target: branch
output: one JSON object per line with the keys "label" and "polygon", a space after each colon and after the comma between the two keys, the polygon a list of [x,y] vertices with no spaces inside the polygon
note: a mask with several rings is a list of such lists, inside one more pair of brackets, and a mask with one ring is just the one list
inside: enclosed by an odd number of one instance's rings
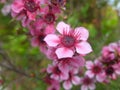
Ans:
{"label": "branch", "polygon": [[[7,64],[2,62],[0,63],[0,67],[1,66],[16,73],[19,74],[20,74],[29,78],[35,78],[35,79],[43,81],[42,79],[36,76],[34,77],[24,71],[17,68],[11,61],[11,60],[6,52],[0,47],[0,55],[2,56],[3,60],[7,62]],[[0,46],[1,46],[1,45],[0,44]]]}

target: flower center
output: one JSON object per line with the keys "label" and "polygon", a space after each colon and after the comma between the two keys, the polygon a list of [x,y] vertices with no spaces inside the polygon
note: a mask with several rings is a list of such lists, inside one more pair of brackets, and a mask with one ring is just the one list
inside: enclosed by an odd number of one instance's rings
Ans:
{"label": "flower center", "polygon": [[54,14],[50,13],[49,13],[45,15],[45,22],[49,24],[53,23],[55,21],[55,17]]}
{"label": "flower center", "polygon": [[114,71],[113,67],[108,67],[105,71],[107,75],[111,75],[115,72]]}
{"label": "flower center", "polygon": [[75,43],[75,39],[71,36],[64,36],[61,40],[62,44],[66,47],[73,47]]}
{"label": "flower center", "polygon": [[25,4],[24,5],[26,9],[30,12],[35,12],[37,9],[38,8],[34,0],[25,0]]}
{"label": "flower center", "polygon": [[51,90],[57,90],[54,86]]}
{"label": "flower center", "polygon": [[94,66],[92,70],[93,72],[93,73],[97,74],[101,72],[101,70],[100,66]]}
{"label": "flower center", "polygon": [[44,39],[45,37],[45,35],[39,35],[38,38],[40,42],[41,43],[45,43]]}
{"label": "flower center", "polygon": [[55,67],[54,70],[55,75],[56,74],[60,74],[61,72],[58,67]]}
{"label": "flower center", "polygon": [[90,78],[86,77],[83,79],[83,84],[85,85],[89,85],[93,82],[92,81]]}

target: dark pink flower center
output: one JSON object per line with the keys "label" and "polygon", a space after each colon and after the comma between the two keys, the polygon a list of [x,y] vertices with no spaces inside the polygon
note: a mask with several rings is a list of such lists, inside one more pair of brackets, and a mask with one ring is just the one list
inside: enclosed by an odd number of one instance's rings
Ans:
{"label": "dark pink flower center", "polygon": [[55,67],[53,73],[54,71],[54,73],[59,75],[61,72],[58,67]]}
{"label": "dark pink flower center", "polygon": [[26,9],[30,12],[35,12],[37,9],[38,8],[34,0],[25,0],[25,1],[24,5]]}
{"label": "dark pink flower center", "polygon": [[42,35],[42,34],[38,36],[39,42],[41,43],[45,43],[44,39],[45,37],[45,35]]}
{"label": "dark pink flower center", "polygon": [[106,73],[106,75],[112,75],[114,72],[114,68],[112,67],[107,67],[105,71]]}
{"label": "dark pink flower center", "polygon": [[67,35],[65,35],[65,37],[64,35],[62,39],[61,37],[61,42],[63,46],[68,47],[73,47],[75,43],[75,38],[71,36]]}
{"label": "dark pink flower center", "polygon": [[54,86],[51,90],[57,90]]}
{"label": "dark pink flower center", "polygon": [[96,74],[100,73],[101,71],[101,67],[96,65],[92,68],[92,72]]}
{"label": "dark pink flower center", "polygon": [[83,84],[85,85],[89,85],[93,82],[92,81],[89,77],[85,77],[83,80]]}
{"label": "dark pink flower center", "polygon": [[49,24],[54,23],[55,19],[55,15],[53,13],[49,13],[45,15],[45,22]]}

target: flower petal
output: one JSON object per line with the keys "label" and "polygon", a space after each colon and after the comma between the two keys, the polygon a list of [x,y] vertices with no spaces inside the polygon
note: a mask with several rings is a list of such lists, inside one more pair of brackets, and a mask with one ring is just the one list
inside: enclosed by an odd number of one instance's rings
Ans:
{"label": "flower petal", "polygon": [[57,29],[59,33],[64,34],[62,33],[66,32],[68,33],[70,30],[70,25],[67,24],[62,21],[61,22],[60,21],[56,27],[56,29]]}
{"label": "flower petal", "polygon": [[69,77],[67,70],[66,72],[62,72],[60,76],[60,79],[63,80],[67,80]]}
{"label": "flower petal", "polygon": [[90,84],[89,86],[90,90],[95,90],[96,87],[95,84]]}
{"label": "flower petal", "polygon": [[17,0],[19,1],[15,1],[11,6],[11,7],[13,11],[13,12],[17,13],[21,13],[19,12],[24,8],[23,4],[24,5],[22,1],[23,0]]}
{"label": "flower petal", "polygon": [[49,77],[56,80],[59,80],[59,76],[55,74],[53,74]]}
{"label": "flower petal", "polygon": [[48,34],[44,39],[44,40],[49,46],[54,47],[58,45],[59,43],[59,37],[53,34]]}
{"label": "flower petal", "polygon": [[75,28],[75,34],[80,36],[79,39],[82,40],[86,41],[88,39],[89,35],[89,34],[88,30],[83,27],[79,27]]}
{"label": "flower petal", "polygon": [[86,65],[85,65],[87,69],[92,69],[92,68],[94,65],[92,61],[86,61]]}
{"label": "flower petal", "polygon": [[36,15],[36,13],[32,13],[28,11],[27,10],[27,15],[29,19],[35,21]]}
{"label": "flower petal", "polygon": [[100,73],[102,74],[98,74],[96,77],[96,80],[99,82],[103,82],[104,81],[106,77],[105,73]]}
{"label": "flower petal", "polygon": [[52,25],[47,25],[45,31],[46,34],[50,34],[55,32],[54,24],[50,24]]}
{"label": "flower petal", "polygon": [[53,66],[52,65],[48,65],[47,71],[48,73],[52,73],[53,69]]}
{"label": "flower petal", "polygon": [[64,48],[60,48],[56,49],[55,53],[56,53],[59,59],[61,58],[72,57],[74,53],[73,52],[71,49],[69,49],[62,47]]}
{"label": "flower petal", "polygon": [[75,85],[78,85],[80,82],[80,78],[78,76],[74,76],[72,79],[72,83]]}
{"label": "flower petal", "polygon": [[84,73],[89,77],[92,78],[94,77],[94,73],[91,73],[93,72],[89,70]]}
{"label": "flower petal", "polygon": [[63,83],[63,87],[67,90],[71,89],[72,87],[72,85],[70,81],[66,81]]}
{"label": "flower petal", "polygon": [[85,59],[81,56],[76,56],[72,58],[74,59],[70,61],[72,62],[71,65],[78,68],[80,67],[83,67],[85,64]]}
{"label": "flower petal", "polygon": [[81,90],[88,90],[88,87],[84,85],[82,85],[81,88]]}
{"label": "flower petal", "polygon": [[93,51],[92,50],[92,49],[89,43],[87,42],[80,42],[80,43],[76,45],[76,51],[80,54],[84,54],[82,55],[87,54]]}

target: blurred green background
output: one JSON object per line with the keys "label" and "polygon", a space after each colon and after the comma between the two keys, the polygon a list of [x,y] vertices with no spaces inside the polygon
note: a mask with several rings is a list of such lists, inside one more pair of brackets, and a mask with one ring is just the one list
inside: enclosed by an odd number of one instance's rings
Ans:
{"label": "blurred green background", "polygon": [[[0,66],[1,67],[0,74],[1,77],[0,80],[2,80],[2,85],[0,85],[0,87],[7,88],[5,87],[9,88],[6,90],[46,90],[46,86],[48,86],[39,78],[42,78],[46,75],[40,72],[42,68],[46,68],[50,61],[41,53],[40,52],[38,48],[33,48],[30,43],[30,38],[28,34],[28,30],[24,28],[21,27],[20,23],[12,20],[10,15],[6,16],[3,16],[1,12],[0,15],[0,54],[1,52],[0,58],[0,62],[4,63],[8,68],[4,68],[4,66]],[[85,57],[85,58],[89,60],[93,60],[100,55],[102,47],[112,42],[116,42],[116,41],[120,40],[120,0],[67,0],[66,6],[66,10],[62,13],[60,17],[57,21],[63,20],[67,23],[71,24],[72,27],[82,26],[86,27],[89,31],[90,35],[88,40],[92,46],[93,50],[93,52]],[[98,82],[96,90],[120,90],[120,79],[113,81],[109,84],[99,84]],[[79,90],[80,86],[76,86],[71,90]],[[14,68],[15,67],[17,68],[14,70],[8,65],[12,63]],[[0,5],[1,10],[3,6],[2,4],[1,4]],[[8,61],[9,58],[11,62]],[[22,70],[19,72],[17,71]],[[5,89],[0,89],[3,90]]]}

